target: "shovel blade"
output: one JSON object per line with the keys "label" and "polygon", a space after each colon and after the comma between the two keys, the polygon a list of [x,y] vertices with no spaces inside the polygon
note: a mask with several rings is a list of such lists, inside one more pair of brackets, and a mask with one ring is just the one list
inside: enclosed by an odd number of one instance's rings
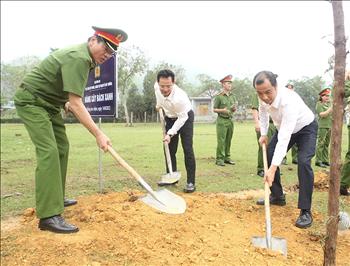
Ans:
{"label": "shovel blade", "polygon": [[186,204],[185,200],[181,197],[166,189],[163,189],[158,191],[154,191],[156,198],[152,196],[152,195],[148,193],[148,194],[140,198],[140,200],[151,207],[163,212],[171,214],[181,214],[185,212],[186,208]]}
{"label": "shovel blade", "polygon": [[[270,249],[272,250],[281,252],[284,256],[287,256],[287,242],[285,239],[276,237],[272,237],[271,240],[271,247]],[[264,248],[269,249],[267,243],[267,238],[265,237],[254,237],[253,236],[252,241],[253,246],[260,248]]]}
{"label": "shovel blade", "polygon": [[179,172],[173,172],[172,174],[168,173],[162,176],[161,180],[158,183],[158,185],[162,186],[163,185],[169,185],[177,183],[180,179],[181,177],[181,173]]}

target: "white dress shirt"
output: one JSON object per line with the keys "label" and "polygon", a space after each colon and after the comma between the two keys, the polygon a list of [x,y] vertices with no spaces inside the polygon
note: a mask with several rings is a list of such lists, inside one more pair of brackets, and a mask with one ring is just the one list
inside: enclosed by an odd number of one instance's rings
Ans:
{"label": "white dress shirt", "polygon": [[299,95],[294,91],[283,87],[281,88],[277,88],[277,94],[275,99],[271,105],[265,103],[259,99],[259,112],[261,135],[267,136],[269,124],[269,115],[270,115],[278,131],[278,140],[272,160],[272,165],[279,166],[286,154],[291,135],[297,132],[314,121],[315,116],[311,110],[307,106]]}
{"label": "white dress shirt", "polygon": [[188,112],[193,109],[189,98],[185,91],[184,91],[175,84],[174,83],[172,91],[168,97],[164,97],[160,91],[157,81],[154,86],[156,98],[156,107],[161,107],[164,111],[166,116],[170,118],[178,118],[173,125],[171,129],[168,130],[167,135],[175,135],[185,123],[188,118]]}

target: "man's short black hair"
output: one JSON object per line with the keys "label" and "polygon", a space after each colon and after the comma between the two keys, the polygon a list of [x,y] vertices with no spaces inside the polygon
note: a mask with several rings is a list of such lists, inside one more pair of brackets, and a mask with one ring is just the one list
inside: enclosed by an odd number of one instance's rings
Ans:
{"label": "man's short black hair", "polygon": [[255,89],[256,87],[256,85],[260,85],[260,84],[264,83],[265,79],[268,79],[273,87],[276,87],[277,85],[277,79],[278,75],[273,73],[274,72],[268,71],[259,71],[255,76],[253,80],[253,85]]}
{"label": "man's short black hair", "polygon": [[157,82],[159,82],[160,78],[166,78],[171,77],[173,84],[175,81],[175,75],[173,71],[172,73],[172,71],[168,69],[163,69],[165,70],[160,70],[157,75]]}

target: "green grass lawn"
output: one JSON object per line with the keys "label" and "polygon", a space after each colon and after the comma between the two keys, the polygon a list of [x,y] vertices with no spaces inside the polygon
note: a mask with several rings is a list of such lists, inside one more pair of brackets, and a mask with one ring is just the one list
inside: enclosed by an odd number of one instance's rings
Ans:
{"label": "green grass lawn", "polygon": [[[215,166],[216,137],[215,124],[195,124],[194,146],[197,165],[196,183],[198,191],[207,192],[232,192],[249,189],[263,189],[262,178],[256,175],[257,153],[257,143],[253,123],[249,122],[240,123],[236,122],[234,132],[231,149],[232,159],[236,162],[235,166],[228,165],[224,167]],[[1,215],[2,219],[8,216],[19,214],[26,208],[35,206],[34,191],[35,193],[34,178],[36,162],[34,148],[25,129],[22,124],[1,124]],[[102,128],[111,139],[114,148],[153,188],[157,187],[156,183],[165,171],[165,166],[161,140],[162,132],[160,124],[134,124],[134,127],[126,127],[122,124],[109,124],[102,124]],[[95,140],[81,124],[67,124],[67,132],[70,142],[70,154],[66,190],[67,197],[99,193],[98,162],[98,151]],[[129,188],[143,189],[128,174],[121,166],[117,165],[109,154],[102,154],[102,174],[105,191],[118,191]],[[282,182],[285,187],[297,183],[296,166],[291,163],[291,156],[288,152],[288,166],[282,166]],[[169,189],[175,192],[181,191],[186,181],[186,175],[181,144],[179,142],[178,157],[178,170],[183,174],[179,185]],[[316,192],[314,196],[315,208],[323,212],[327,209],[327,193]],[[344,158],[347,145],[347,130],[344,126],[343,133],[342,158]],[[296,202],[298,195],[294,193],[290,198]],[[316,171],[321,169],[316,167]]]}

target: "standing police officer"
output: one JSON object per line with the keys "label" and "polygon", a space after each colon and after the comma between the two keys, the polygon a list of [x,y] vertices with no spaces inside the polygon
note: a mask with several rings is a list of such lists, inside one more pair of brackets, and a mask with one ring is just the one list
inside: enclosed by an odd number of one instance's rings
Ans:
{"label": "standing police officer", "polygon": [[76,204],[76,200],[64,200],[69,147],[69,143],[66,134],[64,122],[61,113],[62,108],[73,113],[76,117],[89,131],[96,139],[97,145],[106,152],[111,140],[97,127],[84,105],[82,99],[89,73],[97,64],[102,64],[115,53],[120,43],[127,39],[127,34],[121,30],[115,29],[106,29],[94,27],[95,34],[84,43],[54,51],[29,73],[24,78],[15,95],[15,103],[18,114],[22,120],[36,149],[37,166],[35,175],[36,195],[36,213],[39,220],[39,229],[60,233],[72,233],[80,230],[75,226],[67,223],[61,215],[66,206]]}
{"label": "standing police officer", "polygon": [[225,166],[225,162],[227,164],[235,165],[234,161],[231,160],[230,155],[231,140],[232,140],[234,126],[232,121],[233,115],[237,108],[237,101],[235,96],[231,93],[232,87],[232,75],[229,75],[220,80],[223,88],[222,92],[215,97],[213,111],[219,114],[216,121],[217,140],[216,161],[216,165]]}
{"label": "standing police officer", "polygon": [[330,100],[331,90],[330,86],[326,86],[320,91],[319,96],[319,100],[316,105],[316,112],[318,119],[318,130],[317,143],[315,165],[324,168],[330,165],[329,162],[329,147],[331,134],[332,118],[332,104]]}

